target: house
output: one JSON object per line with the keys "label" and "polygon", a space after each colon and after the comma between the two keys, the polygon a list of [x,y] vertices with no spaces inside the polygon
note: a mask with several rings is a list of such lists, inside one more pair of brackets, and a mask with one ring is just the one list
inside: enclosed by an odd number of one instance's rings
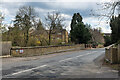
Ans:
{"label": "house", "polygon": [[67,33],[66,29],[61,29],[63,30],[56,30],[52,31],[52,37],[53,41],[58,41],[66,43],[68,43],[68,31]]}
{"label": "house", "polygon": [[[51,43],[52,45],[62,43],[68,43],[68,31],[67,33],[66,29],[63,29],[59,30],[52,30],[51,37]],[[30,33],[30,35],[36,38],[38,42],[41,41],[39,42],[44,42],[42,41],[46,42],[46,45],[49,38],[49,30],[31,30]]]}
{"label": "house", "polygon": [[109,36],[110,38],[111,34],[112,33],[103,33],[103,36]]}

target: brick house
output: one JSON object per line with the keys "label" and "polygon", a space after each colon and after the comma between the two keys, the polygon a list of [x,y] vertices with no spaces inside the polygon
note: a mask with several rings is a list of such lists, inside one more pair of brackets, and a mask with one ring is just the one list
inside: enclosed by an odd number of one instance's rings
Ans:
{"label": "brick house", "polygon": [[[66,29],[61,29],[63,30],[53,30],[51,34],[51,42],[52,44],[63,43],[68,43],[68,31],[67,33]],[[41,31],[35,30],[31,30],[30,32],[30,36],[31,36],[35,37],[38,41],[42,42],[43,40],[43,39],[47,41],[48,41],[48,39],[49,35],[48,37],[49,30],[39,30]]]}
{"label": "brick house", "polygon": [[68,43],[68,31],[67,33],[66,29],[61,29],[63,30],[56,30],[52,32],[52,37],[53,41],[59,41],[60,39],[60,42]]}

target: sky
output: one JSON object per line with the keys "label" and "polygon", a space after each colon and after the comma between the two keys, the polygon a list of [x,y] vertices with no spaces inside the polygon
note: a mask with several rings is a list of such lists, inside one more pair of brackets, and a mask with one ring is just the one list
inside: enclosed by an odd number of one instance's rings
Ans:
{"label": "sky", "polygon": [[[38,13],[39,17],[44,24],[46,23],[44,23],[45,21],[45,17],[49,11],[50,12],[57,11],[61,13],[61,15],[65,18],[65,22],[66,28],[69,33],[70,29],[70,25],[72,17],[74,13],[78,13],[78,11],[83,18],[84,25],[85,23],[90,24],[92,28],[96,28],[101,27],[103,33],[110,33],[111,31],[109,26],[110,25],[106,23],[106,19],[102,19],[101,22],[97,16],[89,15],[93,13],[96,14],[101,13],[103,14],[108,11],[102,11],[98,10],[103,8],[99,5],[96,4],[101,3],[105,1],[105,0],[96,0],[98,1],[94,0],[23,0],[25,1],[19,0],[2,0],[0,3],[0,10],[3,14],[5,18],[4,21],[4,23],[9,25],[10,24],[12,20],[14,20],[16,14],[19,8],[23,6],[30,6],[34,7],[35,11]],[[110,0],[107,0],[108,1]],[[91,11],[92,10],[94,11]]]}

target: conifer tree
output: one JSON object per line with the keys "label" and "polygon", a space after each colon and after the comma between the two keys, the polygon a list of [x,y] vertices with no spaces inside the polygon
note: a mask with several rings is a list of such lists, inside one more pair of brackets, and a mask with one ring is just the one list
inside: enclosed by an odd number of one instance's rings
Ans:
{"label": "conifer tree", "polygon": [[80,14],[78,13],[74,13],[73,18],[72,16],[71,27],[70,35],[71,37],[71,41],[77,44],[84,43],[89,43],[87,42],[91,39],[91,35],[89,31],[86,27],[82,21],[82,18]]}

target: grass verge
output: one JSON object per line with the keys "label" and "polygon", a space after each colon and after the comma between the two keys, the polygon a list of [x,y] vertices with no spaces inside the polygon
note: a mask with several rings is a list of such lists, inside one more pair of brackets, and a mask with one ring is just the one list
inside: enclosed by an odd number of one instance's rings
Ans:
{"label": "grass verge", "polygon": [[112,64],[109,62],[105,60],[105,57],[103,60],[103,64],[101,65],[109,67],[112,69],[116,70],[120,70],[120,64]]}

